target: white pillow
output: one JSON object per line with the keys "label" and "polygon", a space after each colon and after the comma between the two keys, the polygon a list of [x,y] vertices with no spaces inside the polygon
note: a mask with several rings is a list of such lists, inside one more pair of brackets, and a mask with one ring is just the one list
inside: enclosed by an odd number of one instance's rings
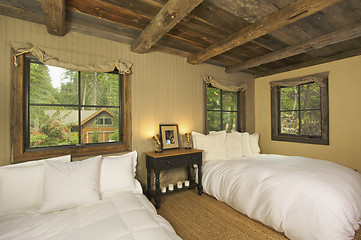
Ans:
{"label": "white pillow", "polygon": [[260,154],[259,139],[259,134],[257,133],[253,133],[255,134],[250,134],[249,137],[250,142],[250,146],[252,154]]}
{"label": "white pillow", "polygon": [[242,134],[241,132],[242,138],[242,147],[243,153],[245,156],[249,156],[252,155],[251,147],[250,144],[250,140],[249,133],[247,132],[243,132]]}
{"label": "white pillow", "polygon": [[[31,161],[23,163],[8,165],[0,167],[0,216],[17,210],[19,211],[31,209],[37,209],[41,205],[43,194],[43,188],[44,168],[45,160],[39,160],[35,161]],[[57,157],[46,159],[50,161],[63,162],[70,162],[71,156],[67,154],[67,156]]]}
{"label": "white pillow", "polygon": [[196,136],[194,137],[195,145],[194,143],[195,148],[199,149],[204,150],[203,155],[204,162],[205,161],[218,160],[222,160],[226,159],[226,147],[225,142],[226,136],[226,132],[222,131],[220,132],[219,132],[207,135],[195,132],[192,132],[192,136]]}
{"label": "white pillow", "polygon": [[242,142],[242,134],[238,132],[234,131],[235,132],[227,133],[226,138],[226,151],[227,159],[233,159],[243,157]]}
{"label": "white pillow", "polygon": [[133,150],[133,152],[118,156],[107,156],[103,157],[101,165],[100,176],[100,190],[101,194],[113,191],[138,191],[135,180],[136,169],[137,159],[137,152]]}
{"label": "white pillow", "polygon": [[84,205],[91,204],[100,200],[99,189],[99,181],[101,156],[90,158],[85,160],[66,163],[46,161],[44,175],[44,185],[43,202],[40,208],[40,212],[50,212],[68,209]]}

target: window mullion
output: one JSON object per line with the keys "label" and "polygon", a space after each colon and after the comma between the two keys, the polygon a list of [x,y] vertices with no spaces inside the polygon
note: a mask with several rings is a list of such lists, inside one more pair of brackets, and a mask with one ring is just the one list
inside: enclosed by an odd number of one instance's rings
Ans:
{"label": "window mullion", "polygon": [[78,144],[82,144],[81,137],[82,130],[81,127],[81,73],[82,72],[78,71]]}
{"label": "window mullion", "polygon": [[300,85],[298,85],[298,104],[299,108],[298,106],[299,120],[299,125],[298,134],[300,137],[301,133],[301,103],[300,99],[301,93]]}
{"label": "window mullion", "polygon": [[220,130],[224,130],[222,129],[223,125],[223,90],[220,90]]}

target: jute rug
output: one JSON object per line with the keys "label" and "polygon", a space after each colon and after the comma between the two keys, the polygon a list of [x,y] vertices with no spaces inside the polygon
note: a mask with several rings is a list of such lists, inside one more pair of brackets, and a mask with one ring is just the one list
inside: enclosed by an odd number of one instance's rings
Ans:
{"label": "jute rug", "polygon": [[[169,221],[179,236],[185,240],[202,239],[224,239],[231,240],[235,239],[246,240],[283,240],[288,239],[282,234],[277,232],[270,228],[239,213],[227,205],[204,193],[200,197],[195,190],[187,190],[168,194],[162,197],[160,207],[157,212]],[[361,240],[361,231],[359,230],[356,234],[355,240]]]}

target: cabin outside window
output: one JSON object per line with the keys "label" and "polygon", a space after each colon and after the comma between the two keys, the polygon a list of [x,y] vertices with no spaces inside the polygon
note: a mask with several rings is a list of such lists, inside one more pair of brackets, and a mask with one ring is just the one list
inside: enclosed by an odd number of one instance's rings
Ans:
{"label": "cabin outside window", "polygon": [[[19,109],[22,114],[13,113],[13,124],[14,128],[13,141],[15,149],[13,153],[14,162],[35,159],[39,157],[50,157],[63,154],[82,155],[117,152],[130,150],[129,131],[129,122],[125,121],[124,116],[128,116],[130,110],[128,104],[129,89],[124,89],[124,76],[115,71],[110,73],[92,72],[93,73],[69,70],[62,68],[44,65],[32,56],[21,57],[20,62],[22,66],[23,74],[17,74],[17,80],[13,83],[16,90],[22,92],[23,98],[14,101],[14,109]],[[15,129],[18,124],[22,123],[21,132]]]}
{"label": "cabin outside window", "polygon": [[324,88],[313,82],[309,83],[301,84],[294,86],[279,86],[272,89],[272,140],[320,144],[328,145],[329,141],[328,132],[328,92],[327,83]]}
{"label": "cabin outside window", "polygon": [[244,108],[242,107],[244,102],[243,98],[244,94],[240,92],[236,92],[226,91],[210,86],[206,86],[206,98],[205,111],[206,109],[205,125],[206,133],[209,133],[211,131],[216,131],[225,130],[230,133],[233,130],[241,131],[243,128],[242,123],[244,122],[243,117],[244,116],[243,111]]}

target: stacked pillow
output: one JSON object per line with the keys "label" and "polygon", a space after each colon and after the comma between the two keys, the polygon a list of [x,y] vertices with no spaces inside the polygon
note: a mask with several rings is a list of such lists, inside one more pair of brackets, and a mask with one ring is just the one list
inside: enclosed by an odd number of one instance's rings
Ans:
{"label": "stacked pillow", "polygon": [[35,209],[40,207],[43,197],[43,188],[44,170],[45,162],[58,162],[62,163],[66,162],[70,162],[71,158],[70,155],[65,156],[22,163],[0,167],[0,216],[8,212],[19,210]]}
{"label": "stacked pillow", "polygon": [[11,165],[0,167],[0,216],[10,212],[37,209],[43,213],[58,211],[94,203],[100,200],[101,195],[117,191],[124,191],[141,192],[141,188],[135,178],[135,174],[137,161],[137,151],[119,156],[108,156],[104,157],[98,156],[80,161],[70,162],[70,155],[61,157],[18,164]]}
{"label": "stacked pillow", "polygon": [[220,160],[231,159],[236,159],[241,157],[245,157],[257,154],[260,154],[259,141],[259,133],[250,134],[247,132],[242,133],[235,131],[230,132],[232,133],[228,133],[227,134],[225,130],[221,131],[212,131],[207,135],[192,131],[193,147],[195,148],[204,150],[204,161]]}

